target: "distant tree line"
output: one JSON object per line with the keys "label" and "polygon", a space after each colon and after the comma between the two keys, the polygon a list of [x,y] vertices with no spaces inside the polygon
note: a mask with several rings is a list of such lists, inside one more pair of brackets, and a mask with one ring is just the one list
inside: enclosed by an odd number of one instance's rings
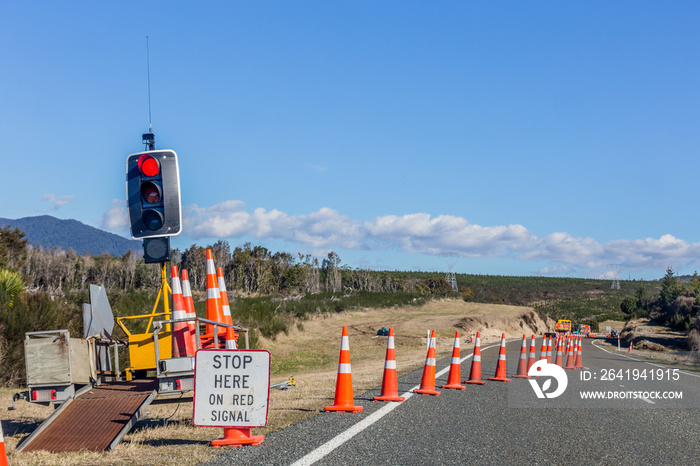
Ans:
{"label": "distant tree line", "polygon": [[660,284],[660,290],[658,294],[652,294],[643,285],[637,288],[634,295],[626,297],[622,302],[620,306],[622,312],[631,318],[644,317],[651,317],[661,324],[665,324],[678,330],[689,331],[695,328],[700,330],[700,275],[696,272],[686,281],[681,281],[670,266]]}
{"label": "distant tree line", "polygon": [[[446,293],[451,289],[443,277],[419,277],[393,272],[380,272],[359,268],[354,269],[342,264],[338,253],[330,252],[321,259],[302,253],[273,252],[264,247],[245,243],[232,249],[227,241],[220,240],[209,247],[193,245],[183,251],[173,249],[171,264],[187,270],[193,290],[204,290],[206,285],[206,249],[211,248],[216,266],[223,268],[227,291],[243,295],[303,294],[311,293],[361,291],[378,292],[418,292],[426,294]],[[157,289],[161,281],[157,264],[145,264],[141,257],[130,251],[122,257],[78,255],[72,249],[47,251],[26,244],[26,240],[21,240],[23,233],[16,229],[15,233],[5,231],[5,240],[0,242],[7,252],[0,249],[0,265],[15,270],[24,278],[28,292],[43,291],[53,295],[84,289],[90,284],[103,284],[107,290],[134,290]]]}

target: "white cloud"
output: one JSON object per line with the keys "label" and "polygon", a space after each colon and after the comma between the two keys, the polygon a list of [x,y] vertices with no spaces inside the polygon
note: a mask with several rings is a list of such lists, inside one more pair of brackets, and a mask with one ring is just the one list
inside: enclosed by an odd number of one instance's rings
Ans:
{"label": "white cloud", "polygon": [[64,206],[74,199],[74,197],[69,195],[61,196],[63,197],[58,198],[53,194],[45,194],[41,196],[41,200],[47,201],[52,203],[52,209],[57,210]]}
{"label": "white cloud", "polygon": [[[259,208],[249,211],[241,200],[231,200],[207,207],[201,207],[193,204],[183,209],[183,234],[194,239],[207,238],[238,238],[248,236],[262,239],[281,240],[297,243],[303,248],[319,251],[338,249],[369,250],[398,249],[408,253],[436,254],[454,252],[473,258],[490,257],[510,258],[548,264],[540,269],[540,273],[562,275],[583,269],[594,270],[614,263],[628,269],[654,269],[663,270],[670,264],[693,264],[700,255],[700,243],[690,243],[667,234],[658,238],[624,239],[601,243],[591,237],[581,237],[563,232],[555,232],[543,237],[534,235],[523,225],[482,226],[469,223],[465,218],[448,215],[432,216],[427,213],[382,216],[366,221],[357,220],[326,207],[308,214],[290,215],[277,209],[269,210]],[[129,228],[125,202],[115,200],[99,222],[104,228],[114,231],[127,232]]]}
{"label": "white cloud", "polygon": [[109,208],[98,221],[98,224],[103,228],[110,231],[121,233],[129,232],[130,228],[126,201],[117,199],[114,199]]}

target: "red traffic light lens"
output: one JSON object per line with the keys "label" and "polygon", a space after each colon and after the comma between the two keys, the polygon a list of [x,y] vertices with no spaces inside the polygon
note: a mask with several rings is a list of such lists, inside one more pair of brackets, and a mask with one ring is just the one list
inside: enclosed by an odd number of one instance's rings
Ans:
{"label": "red traffic light lens", "polygon": [[149,182],[142,183],[140,188],[142,197],[145,202],[151,204],[159,203],[161,201],[162,197],[161,189],[155,183]]}
{"label": "red traffic light lens", "polygon": [[144,176],[151,177],[158,175],[160,171],[160,165],[158,161],[153,157],[147,154],[144,154],[139,157],[138,161],[138,165],[139,169]]}
{"label": "red traffic light lens", "polygon": [[144,224],[149,230],[154,231],[158,230],[163,227],[164,220],[163,215],[159,212],[155,210],[149,209],[151,210],[145,210],[142,215],[142,220]]}

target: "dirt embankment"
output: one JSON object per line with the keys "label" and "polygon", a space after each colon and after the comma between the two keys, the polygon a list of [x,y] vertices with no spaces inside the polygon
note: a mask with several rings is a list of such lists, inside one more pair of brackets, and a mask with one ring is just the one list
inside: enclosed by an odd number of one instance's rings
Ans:
{"label": "dirt embankment", "polygon": [[629,321],[626,323],[620,334],[620,339],[628,346],[632,344],[634,349],[662,352],[663,351],[687,351],[687,333],[671,329],[665,326],[655,325],[648,319],[639,319]]}
{"label": "dirt embankment", "polygon": [[458,326],[466,331],[478,331],[483,339],[490,340],[500,338],[504,332],[507,338],[516,337],[524,333],[529,337],[533,334],[539,336],[547,332],[553,332],[555,323],[552,319],[547,316],[545,321],[533,310],[523,312],[515,321],[511,318],[501,317],[490,315],[467,317],[461,319]]}

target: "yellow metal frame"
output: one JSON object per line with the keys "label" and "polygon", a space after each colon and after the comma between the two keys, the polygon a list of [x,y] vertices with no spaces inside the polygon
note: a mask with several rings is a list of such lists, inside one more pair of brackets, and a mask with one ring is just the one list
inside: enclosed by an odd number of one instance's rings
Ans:
{"label": "yellow metal frame", "polygon": [[[155,317],[164,317],[167,321],[171,315],[169,303],[169,296],[173,293],[167,281],[166,263],[161,263],[161,285],[153,308],[151,314],[117,317],[116,322],[128,337],[129,344],[130,370],[155,370],[156,366],[155,353],[155,346],[152,327],[153,321]],[[132,334],[124,324],[124,321],[149,318],[145,333],[139,334]],[[171,338],[159,338],[159,353],[161,358],[165,359],[172,357],[172,349]],[[171,334],[170,324],[166,324],[162,337],[169,337]],[[156,312],[162,296],[164,312],[158,313]]]}

